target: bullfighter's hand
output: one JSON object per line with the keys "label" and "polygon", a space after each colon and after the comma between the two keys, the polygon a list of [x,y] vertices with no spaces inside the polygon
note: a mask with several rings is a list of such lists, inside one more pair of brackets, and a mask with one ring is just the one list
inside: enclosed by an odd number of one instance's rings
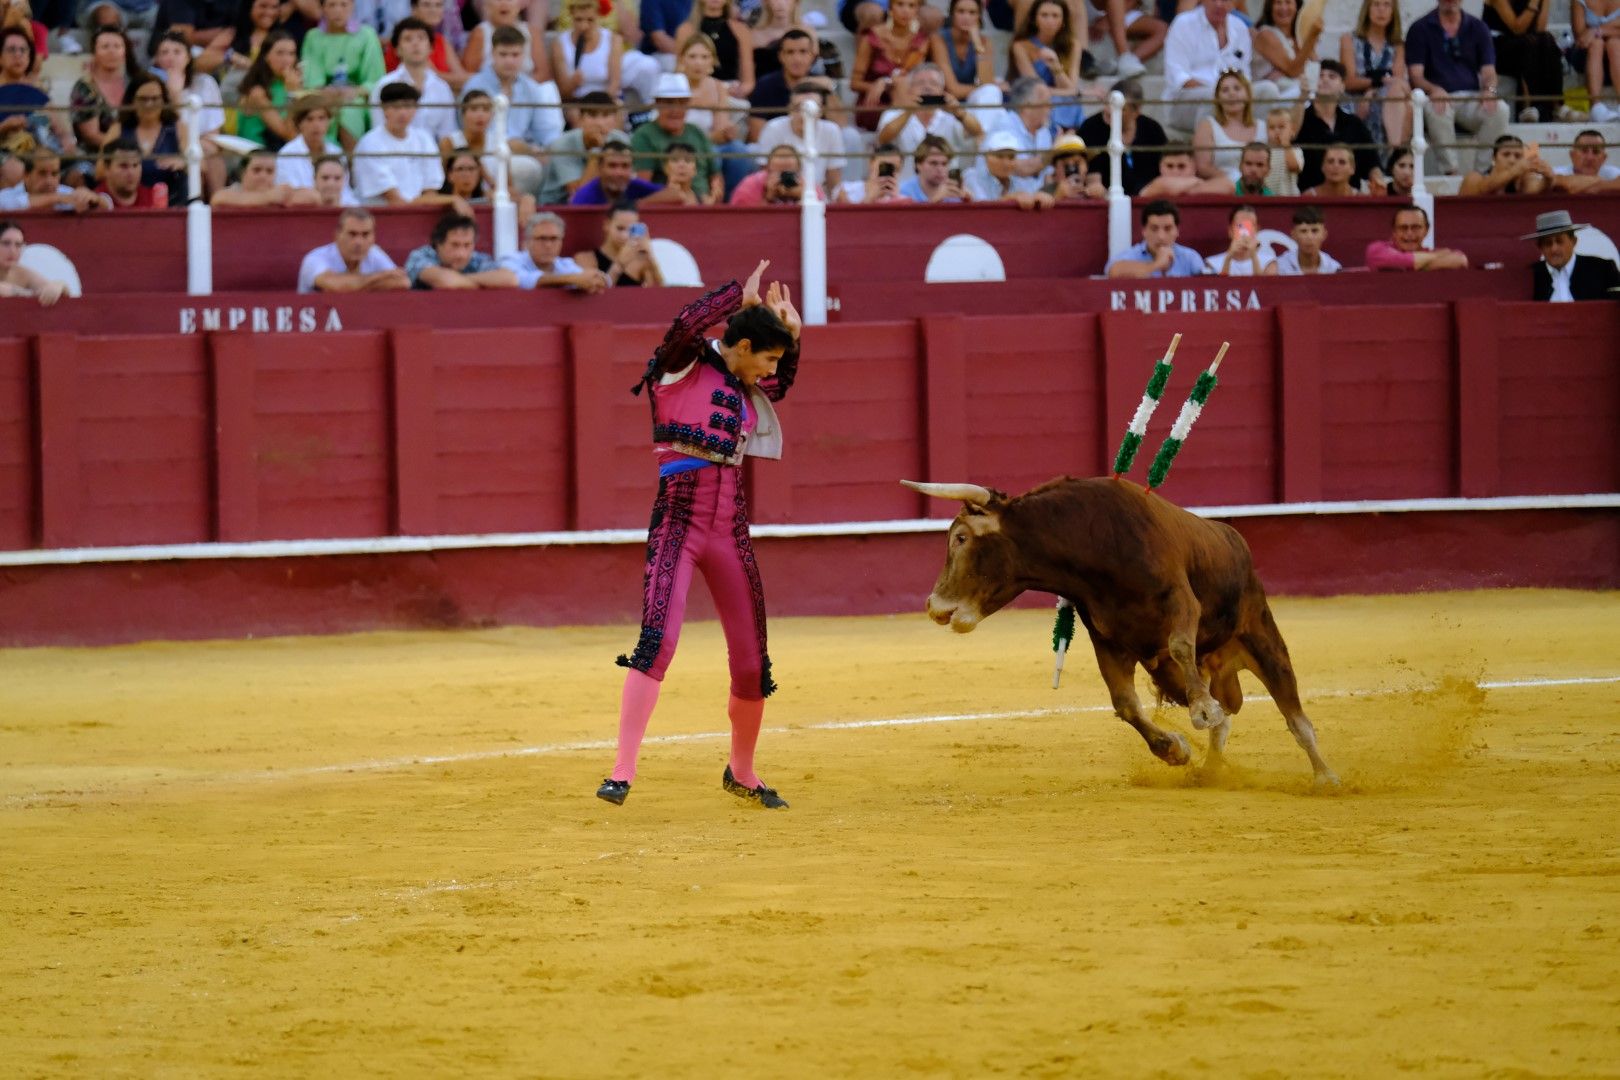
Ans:
{"label": "bullfighter's hand", "polygon": [[799,337],[802,327],[802,320],[792,302],[790,292],[787,286],[779,282],[773,282],[768,291],[766,304],[790,332],[795,339]]}
{"label": "bullfighter's hand", "polygon": [[760,287],[762,276],[770,264],[768,260],[761,260],[744,285],[742,304],[745,308],[761,304]]}

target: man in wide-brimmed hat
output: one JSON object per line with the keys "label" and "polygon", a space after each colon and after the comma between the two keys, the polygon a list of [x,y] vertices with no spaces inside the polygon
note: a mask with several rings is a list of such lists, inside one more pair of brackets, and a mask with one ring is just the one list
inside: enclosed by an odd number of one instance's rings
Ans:
{"label": "man in wide-brimmed hat", "polygon": [[1543,258],[1533,266],[1533,300],[1559,302],[1616,298],[1615,289],[1620,289],[1620,269],[1613,261],[1599,257],[1575,254],[1575,232],[1589,226],[1574,223],[1568,211],[1557,210],[1537,215],[1535,231],[1521,238],[1534,240]]}

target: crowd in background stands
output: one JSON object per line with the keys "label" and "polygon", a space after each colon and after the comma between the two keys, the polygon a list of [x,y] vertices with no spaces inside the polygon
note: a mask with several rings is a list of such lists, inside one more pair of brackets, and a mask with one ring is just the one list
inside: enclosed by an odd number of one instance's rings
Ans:
{"label": "crowd in background stands", "polygon": [[[607,0],[428,0],[50,0],[44,19],[82,34],[55,39],[85,53],[67,113],[52,110],[37,78],[51,35],[23,0],[0,0],[0,210],[119,211],[208,199],[216,207],[439,205],[461,222],[490,197],[497,164],[491,133],[495,95],[509,98],[510,183],[525,223],[544,205],[796,203],[809,185],[833,203],[1009,203],[1035,210],[1066,199],[1104,199],[1111,174],[1104,95],[1116,88],[1125,95],[1123,190],[1157,200],[1193,194],[1336,197],[1411,193],[1412,87],[1426,91],[1425,120],[1441,172],[1460,175],[1464,194],[1620,191],[1600,130],[1577,137],[1569,166],[1557,171],[1505,128],[1511,116],[1583,119],[1563,102],[1563,55],[1546,29],[1547,0],[1488,0],[1483,21],[1447,0],[1403,30],[1396,0],[1365,0],[1335,59],[1319,61],[1321,22],[1301,26],[1298,0],[1263,0],[1252,19],[1220,0],[950,0],[948,11],[911,0],[845,0],[839,15],[857,39],[850,71],[794,0],[642,0],[639,10]],[[1620,64],[1620,0],[1575,0],[1574,65],[1587,78],[1592,120],[1620,118],[1602,96]],[[500,270],[467,269],[441,250],[457,230],[427,245],[455,278],[407,266],[408,283],[512,284]],[[198,96],[204,191],[189,192],[181,99]],[[1162,50],[1169,130],[1146,113],[1139,73]],[[627,248],[586,253],[605,278],[649,279]],[[1005,81],[998,78],[986,25],[1011,31]],[[1499,73],[1518,78],[1518,101],[1498,98]],[[1107,37],[1117,58],[1098,63],[1087,46]],[[800,105],[816,102],[821,118],[808,123]]]}

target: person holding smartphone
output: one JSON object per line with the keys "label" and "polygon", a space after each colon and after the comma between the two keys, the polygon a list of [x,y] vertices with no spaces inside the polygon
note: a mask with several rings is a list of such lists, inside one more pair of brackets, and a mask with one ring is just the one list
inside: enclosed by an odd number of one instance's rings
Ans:
{"label": "person holding smartphone", "polygon": [[1252,206],[1240,205],[1229,214],[1229,246],[1225,251],[1206,258],[1205,268],[1207,273],[1223,276],[1270,276],[1278,273],[1275,257],[1258,243],[1258,218],[1256,210]]}
{"label": "person holding smartphone", "polygon": [[1051,181],[1041,189],[1056,200],[1075,199],[1107,199],[1107,193],[1099,176],[1089,171],[1085,142],[1077,135],[1071,133],[1060,137],[1053,145],[1051,153]]}
{"label": "person holding smartphone", "polygon": [[879,204],[911,201],[899,191],[901,184],[900,175],[903,156],[897,147],[892,144],[883,144],[876,147],[868,163],[868,171],[859,202],[863,204]]}
{"label": "person holding smartphone", "polygon": [[729,201],[729,205],[746,206],[773,205],[797,205],[803,198],[805,178],[799,153],[793,146],[783,144],[773,148],[768,155],[765,168],[750,174],[739,182]]}
{"label": "person holding smartphone", "polygon": [[649,231],[632,204],[620,203],[610,208],[605,216],[601,244],[594,249],[579,252],[573,260],[581,266],[598,268],[605,275],[612,286],[662,286],[663,279],[652,253]]}
{"label": "person holding smartphone", "polygon": [[877,131],[877,143],[893,143],[905,157],[902,181],[913,177],[913,157],[926,136],[942,138],[956,151],[983,135],[983,127],[972,111],[964,108],[958,100],[946,92],[944,72],[932,63],[923,63],[907,75],[896,77],[893,96],[894,106],[881,115]]}
{"label": "person holding smartphone", "polygon": [[[768,649],[764,591],[751,537],[742,466],[746,456],[780,458],[783,436],[773,405],[783,399],[797,377],[801,320],[787,288],[774,282],[762,296],[760,283],[770,263],[762,260],[744,285],[734,280],[682,308],[651,359],[635,392],[647,394],[651,410],[653,451],[659,479],[647,540],[641,632],[633,650],[616,659],[627,670],[622,689],[614,766],[595,793],[603,801],[622,806],[636,776],[639,751],[682,629],[687,598],[694,576],[703,575],[726,636],[730,681],[726,710],[731,730],[729,759],[721,778],[723,790],[765,809],[786,809],[789,803],[759,777],[754,762],[766,699],[776,688]],[[724,325],[719,341],[709,340],[706,331]]]}
{"label": "person holding smartphone", "polygon": [[970,201],[962,182],[962,172],[955,166],[952,148],[942,139],[927,135],[913,156],[915,175],[902,183],[899,190],[902,196],[919,203],[959,203]]}

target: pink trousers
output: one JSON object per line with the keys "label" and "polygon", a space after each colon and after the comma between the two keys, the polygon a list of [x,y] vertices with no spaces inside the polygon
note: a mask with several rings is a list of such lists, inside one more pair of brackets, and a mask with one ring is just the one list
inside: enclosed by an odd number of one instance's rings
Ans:
{"label": "pink trousers", "polygon": [[617,662],[661,682],[677,646],[694,571],[702,574],[711,592],[727,643],[733,697],[760,701],[775,689],[768,656],[764,594],[749,534],[748,510],[738,467],[714,465],[661,477],[650,524],[643,592],[642,629],[634,651]]}

